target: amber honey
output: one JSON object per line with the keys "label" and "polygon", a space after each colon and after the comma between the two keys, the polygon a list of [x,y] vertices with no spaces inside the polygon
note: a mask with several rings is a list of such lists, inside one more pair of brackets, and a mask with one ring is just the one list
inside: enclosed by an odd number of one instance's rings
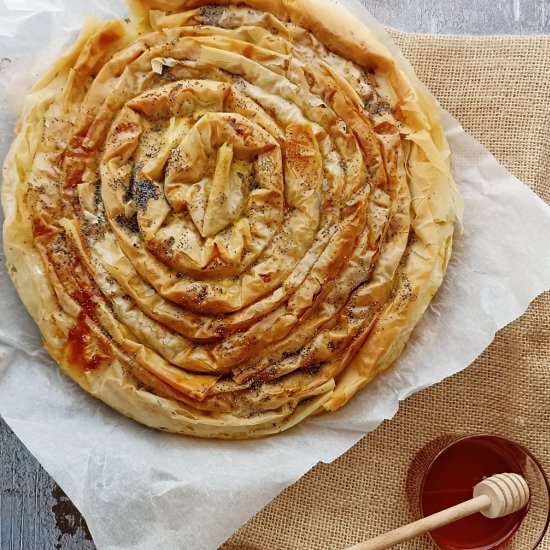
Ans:
{"label": "amber honey", "polygon": [[[506,440],[497,437],[480,435],[455,441],[440,452],[426,471],[421,489],[421,512],[424,517],[472,498],[473,487],[482,480],[495,474],[507,472],[524,475],[525,455],[517,447]],[[506,517],[489,519],[478,513],[433,531],[430,535],[441,550],[485,550],[501,548],[517,530],[528,510],[528,506],[521,510]]]}

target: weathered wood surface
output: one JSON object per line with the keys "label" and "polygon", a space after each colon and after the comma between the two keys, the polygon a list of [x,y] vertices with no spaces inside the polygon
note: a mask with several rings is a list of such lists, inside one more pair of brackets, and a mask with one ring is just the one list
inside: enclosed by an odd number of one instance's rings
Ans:
{"label": "weathered wood surface", "polygon": [[0,417],[0,550],[25,550],[68,549],[91,550],[95,548],[82,517],[63,492],[16,437],[4,421]]}
{"label": "weathered wood surface", "polygon": [[[82,517],[61,490],[0,418],[0,550],[42,550],[46,549],[91,550],[95,548]],[[550,33],[550,0],[361,0],[382,23],[404,30],[431,33],[480,34],[527,34]]]}
{"label": "weathered wood surface", "polygon": [[385,24],[406,31],[439,34],[550,34],[550,0],[361,0],[376,18]]}

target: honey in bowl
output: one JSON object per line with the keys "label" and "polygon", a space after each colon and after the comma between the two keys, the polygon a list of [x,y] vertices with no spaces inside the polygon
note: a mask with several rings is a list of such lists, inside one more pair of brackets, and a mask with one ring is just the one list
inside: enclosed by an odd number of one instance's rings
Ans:
{"label": "honey in bowl", "polygon": [[[457,440],[439,453],[425,472],[421,490],[421,514],[426,516],[471,499],[474,486],[485,478],[501,473],[516,473],[524,476],[525,462],[525,453],[519,448],[505,439],[494,436],[481,435]],[[529,504],[517,512],[500,518],[488,519],[479,512],[431,532],[432,539],[441,550],[485,550],[502,548],[518,529],[529,508]]]}

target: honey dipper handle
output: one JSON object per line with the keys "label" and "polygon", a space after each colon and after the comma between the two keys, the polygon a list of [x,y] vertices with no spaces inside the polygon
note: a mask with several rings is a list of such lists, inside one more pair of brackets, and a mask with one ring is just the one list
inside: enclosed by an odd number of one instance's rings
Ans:
{"label": "honey dipper handle", "polygon": [[346,550],[383,550],[423,534],[480,511],[488,507],[491,503],[491,498],[484,494],[472,499],[436,513],[404,526],[378,536],[365,542],[354,545]]}

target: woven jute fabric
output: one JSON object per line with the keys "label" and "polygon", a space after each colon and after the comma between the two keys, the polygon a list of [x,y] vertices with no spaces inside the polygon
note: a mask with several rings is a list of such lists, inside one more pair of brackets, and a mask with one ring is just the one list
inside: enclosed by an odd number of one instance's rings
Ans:
{"label": "woven jute fabric", "polygon": [[[407,471],[418,450],[442,434],[483,432],[503,435],[525,445],[539,458],[546,470],[550,473],[550,294],[546,293],[534,301],[523,316],[500,331],[491,346],[466,370],[407,399],[394,419],[387,421],[333,463],[318,465],[251,519],[223,546],[223,550],[332,549],[343,548],[416,519],[408,503],[406,488]],[[391,30],[390,34],[412,64],[421,80],[428,86],[444,107],[460,121],[465,129],[489,149],[502,164],[550,204],[550,36],[516,37],[465,37],[412,35]],[[402,549],[434,549],[430,539],[426,537],[400,545]],[[550,538],[547,534],[539,548],[550,549]]]}

